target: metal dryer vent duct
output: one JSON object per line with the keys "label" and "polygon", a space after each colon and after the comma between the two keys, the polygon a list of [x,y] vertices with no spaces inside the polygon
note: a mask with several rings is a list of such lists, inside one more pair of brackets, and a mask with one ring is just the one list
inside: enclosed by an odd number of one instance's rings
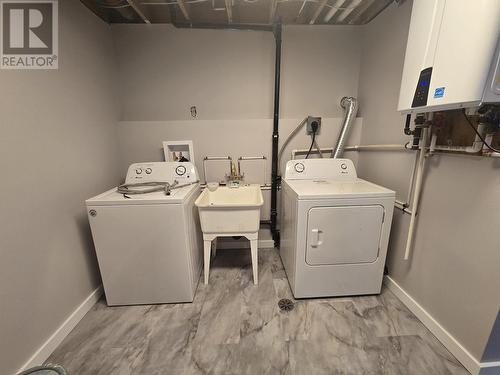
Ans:
{"label": "metal dryer vent duct", "polygon": [[353,97],[343,97],[340,102],[341,107],[345,110],[345,113],[342,126],[341,131],[332,152],[331,158],[341,158],[346,144],[349,133],[357,113],[357,99]]}

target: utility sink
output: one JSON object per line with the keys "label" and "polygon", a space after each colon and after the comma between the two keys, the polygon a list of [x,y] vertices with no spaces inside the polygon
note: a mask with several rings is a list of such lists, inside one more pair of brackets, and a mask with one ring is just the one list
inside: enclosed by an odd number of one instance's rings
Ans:
{"label": "utility sink", "polygon": [[260,218],[260,211],[263,204],[263,198],[260,186],[256,184],[252,185],[243,185],[236,188],[232,188],[224,186],[220,186],[214,191],[204,190],[196,200],[195,205],[198,207],[202,230],[204,234],[213,233],[220,235],[227,234],[227,235],[249,233],[257,232],[259,230]]}

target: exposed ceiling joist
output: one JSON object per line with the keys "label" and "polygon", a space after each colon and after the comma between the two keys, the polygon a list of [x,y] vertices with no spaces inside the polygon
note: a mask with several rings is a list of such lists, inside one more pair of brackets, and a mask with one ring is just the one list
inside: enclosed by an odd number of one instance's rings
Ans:
{"label": "exposed ceiling joist", "polygon": [[232,0],[225,0],[226,12],[227,10],[228,23],[232,23],[232,17],[233,19],[232,10]]}
{"label": "exposed ceiling joist", "polygon": [[341,6],[343,5],[348,1],[346,0],[335,0],[335,1],[328,13],[326,14],[324,18],[324,22],[327,23],[333,18],[338,11]]}
{"label": "exposed ceiling joist", "polygon": [[352,0],[352,1],[347,8],[343,10],[340,14],[337,19],[337,22],[343,22],[351,13],[356,7],[358,7],[361,2],[361,0]]}
{"label": "exposed ceiling joist", "polygon": [[127,2],[134,10],[137,14],[143,21],[144,23],[151,24],[151,21],[146,17],[139,4],[134,0],[127,0]]}
{"label": "exposed ceiling joist", "polygon": [[184,0],[177,0],[177,3],[180,9],[184,16],[184,17],[187,21],[191,21],[191,19],[185,3]]}
{"label": "exposed ceiling joist", "polygon": [[371,7],[376,0],[365,0],[359,5],[360,6],[354,10],[349,16],[350,17],[346,17],[346,22],[350,24],[355,24],[356,21],[362,17],[367,10]]}
{"label": "exposed ceiling joist", "polygon": [[184,25],[191,27],[204,27],[225,25],[230,28],[245,28],[247,24],[254,30],[256,24],[266,28],[279,22],[285,25],[307,25],[311,23],[315,25],[359,25],[367,23],[395,1],[400,2],[404,0],[79,0],[107,23],[146,23]]}
{"label": "exposed ceiling joist", "polygon": [[308,0],[303,0],[303,2],[300,8],[296,18],[297,20],[300,17],[305,7]]}
{"label": "exposed ceiling joist", "polygon": [[313,25],[314,24],[321,13],[326,5],[328,1],[329,0],[322,0],[318,6],[309,23],[311,25]]}

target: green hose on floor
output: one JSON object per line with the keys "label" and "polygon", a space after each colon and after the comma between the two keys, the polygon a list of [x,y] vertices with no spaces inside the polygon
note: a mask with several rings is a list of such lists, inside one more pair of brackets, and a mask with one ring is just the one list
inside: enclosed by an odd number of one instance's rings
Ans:
{"label": "green hose on floor", "polygon": [[68,375],[66,371],[62,366],[58,365],[57,365],[47,364],[49,365],[38,366],[25,370],[18,374],[19,375]]}

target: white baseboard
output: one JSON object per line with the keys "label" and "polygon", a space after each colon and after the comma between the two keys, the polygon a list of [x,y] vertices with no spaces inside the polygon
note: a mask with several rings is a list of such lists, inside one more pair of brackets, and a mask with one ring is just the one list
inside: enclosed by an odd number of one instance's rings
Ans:
{"label": "white baseboard", "polygon": [[485,363],[481,363],[476,359],[442,326],[416,301],[389,276],[385,276],[384,281],[385,284],[406,306],[436,337],[448,350],[452,354],[456,357],[465,368],[473,375],[478,375],[482,367],[485,367]]}
{"label": "white baseboard", "polygon": [[43,364],[50,355],[86,314],[95,304],[100,298],[103,292],[102,286],[99,286],[78,306],[56,330],[41,346],[22,367],[18,372],[24,371],[29,368]]}

